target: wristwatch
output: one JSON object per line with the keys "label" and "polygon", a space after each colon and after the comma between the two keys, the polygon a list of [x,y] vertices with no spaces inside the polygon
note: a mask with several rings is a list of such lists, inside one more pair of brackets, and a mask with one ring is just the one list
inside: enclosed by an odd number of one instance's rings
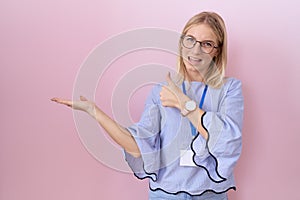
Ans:
{"label": "wristwatch", "polygon": [[182,110],[181,109],[181,114],[184,116],[188,115],[190,112],[194,111],[197,107],[196,102],[193,100],[188,100],[190,101],[186,101]]}

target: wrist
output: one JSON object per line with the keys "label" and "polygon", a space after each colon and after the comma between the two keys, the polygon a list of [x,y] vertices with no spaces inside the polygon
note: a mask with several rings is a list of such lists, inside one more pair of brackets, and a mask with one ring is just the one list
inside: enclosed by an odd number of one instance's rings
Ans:
{"label": "wrist", "polygon": [[184,116],[186,116],[197,109],[197,104],[194,100],[188,99],[186,100],[185,100],[182,106],[181,110],[181,114]]}
{"label": "wrist", "polygon": [[95,105],[91,106],[87,111],[87,112],[92,118],[96,119],[97,113],[97,111],[100,109]]}
{"label": "wrist", "polygon": [[186,102],[192,99],[189,98],[189,97],[183,94],[179,97],[179,107],[180,105],[179,110],[182,111],[184,109],[185,105]]}

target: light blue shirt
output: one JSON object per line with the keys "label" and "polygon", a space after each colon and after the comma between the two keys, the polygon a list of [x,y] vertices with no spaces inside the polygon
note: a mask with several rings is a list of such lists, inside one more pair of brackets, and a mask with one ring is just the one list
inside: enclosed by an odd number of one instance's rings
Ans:
{"label": "light blue shirt", "polygon": [[[207,131],[209,136],[207,141],[199,134],[193,138],[190,125],[188,118],[182,116],[177,108],[166,107],[162,106],[160,99],[161,84],[154,86],[146,101],[144,111],[139,122],[127,128],[135,139],[141,153],[141,157],[136,158],[125,152],[125,158],[135,175],[138,179],[150,178],[149,186],[151,190],[155,190],[159,189],[169,193],[176,194],[180,192],[184,192],[193,195],[200,195],[207,191],[212,191],[216,193],[222,193],[235,188],[235,184],[233,174],[234,167],[240,155],[242,147],[242,134],[243,108],[244,110],[241,82],[233,78],[227,78],[224,85],[218,89],[208,87],[207,93],[204,101],[203,108],[205,112],[201,120],[203,126]],[[202,82],[185,82],[186,86],[187,95],[192,99],[199,103],[202,94],[205,86]],[[193,156],[192,161],[196,166],[184,166],[180,165],[181,150],[191,150]]]}

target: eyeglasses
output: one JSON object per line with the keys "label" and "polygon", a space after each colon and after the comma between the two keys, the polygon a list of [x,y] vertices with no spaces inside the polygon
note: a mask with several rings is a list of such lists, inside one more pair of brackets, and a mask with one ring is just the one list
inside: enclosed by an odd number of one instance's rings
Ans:
{"label": "eyeglasses", "polygon": [[188,36],[184,35],[182,37],[182,45],[186,48],[191,49],[195,46],[197,42],[200,44],[200,48],[202,52],[208,54],[212,52],[214,48],[218,48],[218,46],[215,46],[214,42],[212,41],[206,40],[208,41],[198,41],[192,36],[186,35]]}

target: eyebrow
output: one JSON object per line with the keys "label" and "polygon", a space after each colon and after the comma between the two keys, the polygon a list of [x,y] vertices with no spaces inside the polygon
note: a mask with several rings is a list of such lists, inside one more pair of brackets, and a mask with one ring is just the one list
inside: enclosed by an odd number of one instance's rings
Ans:
{"label": "eyebrow", "polygon": [[[208,40],[202,40],[201,42],[205,41],[208,42],[212,42],[216,45],[217,45],[217,41],[216,43],[215,41],[211,39],[206,39]],[[185,35],[188,36],[192,37],[196,40],[198,41],[195,36],[189,34]]]}

